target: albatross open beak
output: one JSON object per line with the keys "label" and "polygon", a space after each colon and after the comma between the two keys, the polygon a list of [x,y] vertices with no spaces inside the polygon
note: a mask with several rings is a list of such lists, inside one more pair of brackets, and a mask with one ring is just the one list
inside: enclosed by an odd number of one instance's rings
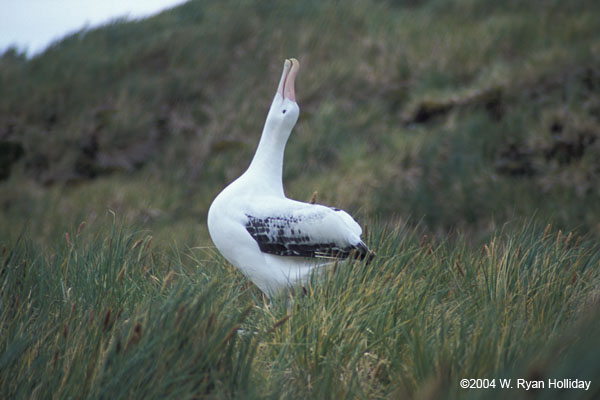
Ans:
{"label": "albatross open beak", "polygon": [[294,58],[285,60],[283,71],[280,82],[278,88],[278,92],[282,97],[284,99],[288,99],[294,102],[296,101],[295,96],[294,82],[299,70],[299,62]]}

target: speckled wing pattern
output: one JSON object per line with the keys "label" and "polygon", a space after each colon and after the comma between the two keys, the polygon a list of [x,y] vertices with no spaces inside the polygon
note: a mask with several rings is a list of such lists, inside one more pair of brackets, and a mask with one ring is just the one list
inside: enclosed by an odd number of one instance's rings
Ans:
{"label": "speckled wing pattern", "polygon": [[[247,218],[246,229],[257,243],[262,252],[282,256],[294,256],[314,258],[346,258],[351,254],[360,259],[366,258],[371,259],[373,255],[359,237],[359,233],[354,241],[346,239],[350,233],[345,234],[339,230],[350,229],[343,220],[347,214],[343,211],[338,209],[329,209],[328,212],[299,213],[286,215],[259,217],[246,214]],[[336,219],[342,221],[340,224],[335,224]],[[332,216],[339,213],[344,215],[338,215]]]}

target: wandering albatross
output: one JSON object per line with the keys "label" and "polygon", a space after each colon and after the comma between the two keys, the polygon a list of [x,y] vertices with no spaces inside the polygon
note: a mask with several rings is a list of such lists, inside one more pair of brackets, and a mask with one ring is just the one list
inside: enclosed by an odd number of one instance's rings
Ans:
{"label": "wandering albatross", "polygon": [[293,200],[285,196],[282,180],[283,161],[285,146],[299,115],[299,109],[295,97],[294,82],[299,69],[299,62],[293,58],[285,61],[278,88],[268,113],[257,150],[247,170],[217,195],[208,211],[208,227],[211,238],[218,249],[227,260],[240,270],[266,294],[272,296],[281,290],[307,278],[314,268],[333,263],[332,259],[345,258],[352,254],[358,258],[370,260],[373,255],[361,239],[362,228],[346,211],[317,204],[311,204]]}

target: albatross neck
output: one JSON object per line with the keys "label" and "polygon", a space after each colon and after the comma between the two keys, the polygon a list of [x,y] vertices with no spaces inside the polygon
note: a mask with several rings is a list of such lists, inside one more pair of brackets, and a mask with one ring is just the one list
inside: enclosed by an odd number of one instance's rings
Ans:
{"label": "albatross neck", "polygon": [[260,179],[260,190],[266,190],[271,194],[284,196],[283,184],[282,182],[283,164],[285,147],[291,131],[288,132],[286,128],[272,124],[267,121],[263,130],[256,152],[248,169],[247,172]]}

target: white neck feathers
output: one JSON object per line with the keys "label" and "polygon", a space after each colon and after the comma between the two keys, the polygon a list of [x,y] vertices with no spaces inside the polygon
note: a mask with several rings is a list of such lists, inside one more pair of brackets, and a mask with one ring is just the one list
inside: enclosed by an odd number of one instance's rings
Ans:
{"label": "white neck feathers", "polygon": [[261,179],[260,190],[268,190],[271,194],[284,196],[282,177],[283,173],[283,164],[285,147],[291,131],[271,120],[267,118],[256,152],[246,173],[252,175],[254,179]]}

